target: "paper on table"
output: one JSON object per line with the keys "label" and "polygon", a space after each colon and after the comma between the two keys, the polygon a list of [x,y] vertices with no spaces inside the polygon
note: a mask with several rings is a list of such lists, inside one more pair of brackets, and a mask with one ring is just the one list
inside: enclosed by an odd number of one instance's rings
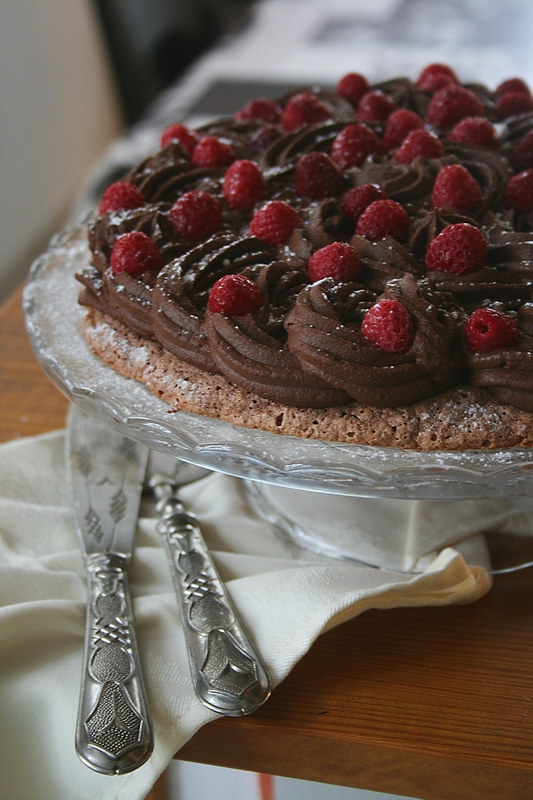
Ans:
{"label": "paper on table", "polygon": [[[10,800],[84,800],[88,797],[141,800],[175,753],[202,725],[215,718],[194,696],[173,586],[153,518],[140,517],[130,576],[138,640],[156,739],[154,754],[147,764],[130,775],[111,777],[95,774],[80,763],[74,751],[74,735],[82,661],[85,607],[85,578],[73,524],[64,466],[64,436],[62,432],[0,445],[0,797]],[[358,567],[302,552],[297,555],[267,524],[249,512],[238,480],[216,474],[182,491],[198,517],[222,576],[270,671],[274,686],[280,683],[321,633],[369,608],[466,603],[477,599],[490,589],[490,580],[482,568],[470,568],[456,551],[446,548],[423,575],[414,576]]]}

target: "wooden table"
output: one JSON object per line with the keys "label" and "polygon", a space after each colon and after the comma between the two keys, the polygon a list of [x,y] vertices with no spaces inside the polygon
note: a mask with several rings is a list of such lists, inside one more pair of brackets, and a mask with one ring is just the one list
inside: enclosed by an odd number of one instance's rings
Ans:
{"label": "wooden table", "polygon": [[[179,753],[180,759],[406,795],[427,800],[533,800],[533,571],[528,570],[496,578],[493,590],[476,604],[461,606],[370,611],[322,636],[262,709],[248,718],[218,720],[202,728]],[[0,441],[62,427],[68,403],[49,381],[32,354],[23,326],[20,289],[0,310],[0,390],[1,396]]]}

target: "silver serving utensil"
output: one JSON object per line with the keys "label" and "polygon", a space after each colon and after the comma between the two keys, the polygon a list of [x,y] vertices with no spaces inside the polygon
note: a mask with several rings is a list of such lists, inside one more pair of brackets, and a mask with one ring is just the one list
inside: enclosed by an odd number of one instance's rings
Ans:
{"label": "silver serving utensil", "polygon": [[76,750],[80,759],[93,770],[110,775],[130,772],[146,762],[153,750],[153,737],[135,637],[127,576],[148,453],[146,448],[102,426],[72,405],[68,421],[68,453],[76,523],[88,575],[88,593],[84,663],[76,736]]}
{"label": "silver serving utensil", "polygon": [[203,704],[215,712],[229,716],[239,716],[252,713],[267,700],[271,691],[270,679],[261,659],[242,623],[228,593],[217,572],[195,516],[187,511],[178,496],[179,486],[196,479],[209,472],[152,451],[150,457],[150,473],[149,486],[156,500],[156,511],[161,517],[158,528],[165,545],[181,613],[195,691]]}

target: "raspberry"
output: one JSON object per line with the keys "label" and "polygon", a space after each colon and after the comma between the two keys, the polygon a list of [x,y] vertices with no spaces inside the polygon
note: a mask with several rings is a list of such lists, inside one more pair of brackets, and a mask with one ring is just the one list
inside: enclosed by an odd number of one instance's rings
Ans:
{"label": "raspberry", "polygon": [[363,124],[352,124],[344,128],[336,137],[332,144],[331,157],[336,164],[342,169],[346,169],[350,167],[360,167],[369,155],[380,153],[382,149],[381,141],[372,130]]}
{"label": "raspberry", "polygon": [[424,68],[420,74],[417,81],[417,87],[423,91],[434,93],[440,89],[450,84],[458,84],[459,80],[453,70],[448,65],[437,63],[433,63]]}
{"label": "raspberry", "polygon": [[318,281],[324,278],[331,277],[338,281],[352,281],[356,280],[361,264],[359,255],[356,249],[351,245],[341,242],[334,242],[316,251],[311,257],[308,264],[308,270],[309,276],[312,282]]}
{"label": "raspberry", "polygon": [[229,166],[235,159],[235,155],[231,147],[213,136],[206,136],[197,144],[193,152],[192,159],[193,166],[212,168]]}
{"label": "raspberry", "polygon": [[398,109],[391,114],[388,118],[384,137],[384,144],[387,149],[395,148],[400,146],[408,134],[413,130],[423,128],[424,124],[419,115],[414,112],[407,109]]}
{"label": "raspberry", "polygon": [[263,151],[282,135],[279,127],[275,124],[269,123],[258,129],[251,138],[250,142],[253,148],[258,151]]}
{"label": "raspberry", "polygon": [[223,184],[222,193],[228,204],[234,209],[251,209],[257,203],[265,199],[268,194],[268,188],[262,172],[255,162],[248,160],[238,160],[233,163],[226,173]]}
{"label": "raspberry", "polygon": [[479,308],[470,315],[465,325],[465,336],[468,346],[473,352],[482,353],[512,345],[517,341],[519,334],[519,329],[515,321],[505,313],[489,308]]}
{"label": "raspberry", "polygon": [[186,240],[193,240],[208,237],[219,231],[222,227],[222,210],[219,201],[207,192],[196,190],[183,194],[174,204],[169,213],[169,221],[173,229],[178,236]]}
{"label": "raspberry", "polygon": [[263,98],[259,98],[251,101],[235,114],[236,121],[247,121],[260,120],[271,123],[275,123],[279,121],[282,111],[281,107],[274,100]]}
{"label": "raspberry", "polygon": [[441,158],[446,154],[440,140],[436,135],[425,129],[414,129],[405,138],[395,155],[395,159],[398,163],[403,164],[409,163],[419,157],[428,159]]}
{"label": "raspberry", "polygon": [[148,271],[158,271],[163,267],[164,263],[161,253],[153,241],[144,233],[137,231],[124,234],[117,239],[111,253],[110,264],[113,275],[118,275],[125,272],[131,276],[136,277]]}
{"label": "raspberry", "polygon": [[533,168],[522,171],[509,180],[506,191],[506,201],[511,207],[520,212],[530,213],[533,209]]}
{"label": "raspberry", "polygon": [[443,129],[449,129],[466,116],[485,116],[485,108],[480,99],[470,90],[454,84],[449,84],[435,93],[428,108],[427,119],[429,123]]}
{"label": "raspberry", "polygon": [[510,155],[510,159],[515,169],[521,171],[533,167],[533,130],[529,130],[523,137],[512,151]]}
{"label": "raspberry", "polygon": [[496,94],[501,95],[510,92],[520,92],[527,95],[531,94],[530,90],[528,86],[522,79],[518,78],[512,78],[506,80],[499,85],[496,89]]}
{"label": "raspberry", "polygon": [[494,127],[485,117],[473,116],[469,116],[464,118],[455,125],[447,138],[451,141],[455,141],[485,147],[489,149],[495,150],[499,149],[500,144],[497,133]]}
{"label": "raspberry", "polygon": [[162,149],[174,141],[178,141],[190,157],[191,157],[196,146],[200,142],[200,137],[193,131],[185,125],[181,124],[173,124],[165,129],[162,134],[160,142]]}
{"label": "raspberry", "polygon": [[432,240],[426,252],[425,263],[428,270],[437,270],[459,275],[468,274],[477,270],[485,265],[487,254],[487,246],[485,238],[479,229],[467,223],[456,223],[448,226],[437,236]]}
{"label": "raspberry", "polygon": [[385,122],[390,115],[397,107],[394,101],[386,94],[379,90],[371,90],[363,95],[359,103],[357,110],[357,117],[360,121],[367,122]]}
{"label": "raspberry", "polygon": [[263,298],[258,285],[244,275],[238,274],[228,274],[217,280],[210,291],[208,303],[209,309],[212,313],[221,313],[231,316],[243,316],[247,314],[252,314],[260,309],[263,304]]}
{"label": "raspberry", "polygon": [[363,76],[357,73],[347,73],[339,82],[336,89],[336,93],[348,101],[356,109],[361,98],[369,89],[369,85],[367,79]]}
{"label": "raspberry", "polygon": [[267,203],[256,212],[250,223],[249,232],[249,236],[256,236],[269,244],[276,246],[285,243],[289,239],[296,228],[303,225],[302,220],[294,208],[284,201],[278,201],[274,200]]}
{"label": "raspberry", "polygon": [[361,333],[368,342],[388,353],[403,353],[409,351],[414,338],[414,325],[411,315],[404,305],[395,299],[382,299],[373,305],[366,314],[362,322]]}
{"label": "raspberry", "polygon": [[533,110],[533,98],[528,94],[521,92],[508,92],[499,96],[497,100],[494,108],[496,116],[501,120],[513,116]]}
{"label": "raspberry", "polygon": [[407,213],[402,205],[390,199],[373,201],[361,215],[356,226],[356,234],[375,240],[388,236],[398,240],[404,239],[408,233],[410,221]]}
{"label": "raspberry", "polygon": [[313,152],[303,155],[299,160],[295,172],[295,189],[297,194],[312,200],[318,200],[334,196],[341,193],[344,187],[344,179],[337,167],[329,157],[321,152]]}
{"label": "raspberry", "polygon": [[432,191],[431,200],[433,207],[438,208],[452,207],[462,214],[476,209],[481,205],[483,198],[480,187],[469,171],[463,165],[454,164],[443,167],[439,172]]}
{"label": "raspberry", "polygon": [[146,203],[139,189],[133,184],[127,181],[118,181],[107,187],[102,197],[99,209],[99,214],[103,214],[110,211],[128,210],[141,207]]}
{"label": "raspberry", "polygon": [[307,124],[314,124],[330,119],[332,115],[329,108],[314,94],[306,92],[302,92],[291,97],[281,115],[281,123],[284,130],[288,132],[294,131]]}
{"label": "raspberry", "polygon": [[343,212],[347,218],[356,222],[365,209],[374,201],[388,199],[387,193],[377,185],[373,184],[363,184],[349,190],[344,196],[342,200],[341,207]]}

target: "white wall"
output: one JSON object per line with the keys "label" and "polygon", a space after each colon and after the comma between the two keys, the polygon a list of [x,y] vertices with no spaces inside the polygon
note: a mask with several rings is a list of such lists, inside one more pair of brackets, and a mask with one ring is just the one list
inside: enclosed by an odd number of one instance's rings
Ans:
{"label": "white wall", "polygon": [[22,277],[36,251],[45,245],[47,238],[62,221],[72,197],[91,163],[120,129],[120,116],[99,33],[89,0],[0,0],[0,300],[4,297]]}

